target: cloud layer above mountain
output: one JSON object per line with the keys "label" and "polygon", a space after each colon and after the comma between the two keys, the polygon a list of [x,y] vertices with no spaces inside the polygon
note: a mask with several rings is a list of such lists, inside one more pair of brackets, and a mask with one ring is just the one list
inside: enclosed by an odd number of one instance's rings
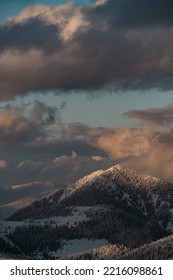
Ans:
{"label": "cloud layer above mountain", "polygon": [[173,83],[173,52],[172,48],[173,38],[173,19],[172,15],[173,5],[171,0],[148,1],[126,0],[108,0],[82,6],[75,6],[72,2],[55,6],[37,5],[28,7],[18,15],[10,18],[0,24],[0,74],[0,100],[7,100],[31,91],[62,90],[96,89],[106,87],[125,90],[157,87],[163,90],[172,89]]}
{"label": "cloud layer above mountain", "polygon": [[[136,118],[139,122],[139,126],[133,127],[91,127],[85,124],[79,122],[66,124],[61,121],[61,111],[64,105],[59,108],[50,107],[42,103],[37,102],[31,106],[15,107],[7,106],[0,111],[0,145],[5,156],[1,157],[0,167],[3,172],[8,172],[13,157],[16,157],[15,166],[24,161],[30,163],[37,158],[37,163],[46,161],[44,165],[39,165],[40,174],[37,180],[59,176],[63,172],[57,173],[61,168],[68,173],[67,178],[76,178],[80,166],[83,165],[81,170],[82,174],[87,174],[87,170],[91,172],[95,165],[107,168],[116,163],[122,163],[129,168],[133,168],[141,172],[162,177],[166,179],[173,180],[172,172],[173,164],[173,153],[172,149],[173,141],[173,108],[171,105],[161,108],[154,108],[143,110],[135,110],[126,112],[124,115],[129,118]],[[47,167],[47,158],[52,161]],[[30,171],[25,164],[26,173]],[[43,175],[48,173],[52,176]],[[31,168],[30,172],[35,172]],[[16,174],[21,173],[16,170]],[[34,168],[38,167],[34,164]],[[72,152],[71,156],[68,155]]]}
{"label": "cloud layer above mountain", "polygon": [[65,141],[76,141],[80,139],[80,141],[105,153],[106,157],[110,159],[114,159],[128,167],[133,168],[141,172],[161,177],[169,180],[173,180],[172,172],[173,164],[173,153],[172,149],[173,141],[173,117],[172,119],[173,109],[172,105],[161,108],[155,108],[144,110],[137,110],[126,112],[125,115],[130,118],[138,118],[140,126],[136,127],[111,127],[113,128],[100,127],[92,128],[80,123],[72,123],[68,125],[59,124],[59,137]]}

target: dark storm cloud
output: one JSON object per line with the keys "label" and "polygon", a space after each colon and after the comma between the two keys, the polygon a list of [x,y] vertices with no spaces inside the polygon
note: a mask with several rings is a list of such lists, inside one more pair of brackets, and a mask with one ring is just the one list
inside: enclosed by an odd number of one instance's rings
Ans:
{"label": "dark storm cloud", "polygon": [[133,90],[157,88],[163,90],[173,89],[173,51],[172,47],[173,41],[172,10],[172,1],[138,1],[134,0],[114,1],[110,0],[101,5],[76,6],[69,3],[52,7],[43,5],[39,5],[28,7],[17,16],[9,19],[0,25],[0,97],[3,101],[33,91],[55,90],[56,92],[74,90],[92,90],[106,88],[118,90]]}
{"label": "dark storm cloud", "polygon": [[58,29],[55,25],[51,24],[47,24],[44,22],[36,18],[32,18],[34,19],[30,19],[26,22],[24,22],[16,24],[4,24],[0,25],[0,50],[1,52],[6,51],[9,49],[16,49],[20,51],[26,51],[30,49],[35,48],[42,49],[50,52],[56,49],[57,50],[59,49],[60,41],[57,34],[58,33]]}
{"label": "dark storm cloud", "polygon": [[102,17],[106,19],[110,25],[117,27],[123,27],[128,28],[135,27],[150,27],[160,25],[164,25],[168,26],[173,24],[173,0],[109,0],[103,5],[97,6],[93,12],[93,17],[97,16],[101,19]]}
{"label": "dark storm cloud", "polygon": [[[125,92],[133,90],[134,91],[145,91],[153,89],[156,89],[160,91],[169,91],[173,89],[173,78],[171,75],[170,77],[168,72],[168,75],[169,76],[160,75],[156,78],[157,77],[142,77],[136,78],[132,77],[132,79],[127,78],[126,80],[123,80],[119,82],[115,83],[114,87],[117,91],[121,91]],[[156,66],[155,69],[156,71]]]}
{"label": "dark storm cloud", "polygon": [[146,110],[133,110],[125,113],[124,115],[128,117],[129,118],[136,118],[148,124],[152,124],[162,126],[168,126],[173,125],[173,107],[171,106],[167,106],[169,107],[159,108],[154,108]]}

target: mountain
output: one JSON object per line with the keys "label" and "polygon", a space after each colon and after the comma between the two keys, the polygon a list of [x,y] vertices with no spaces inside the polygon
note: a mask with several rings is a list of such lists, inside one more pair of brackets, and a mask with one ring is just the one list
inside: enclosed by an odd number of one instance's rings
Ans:
{"label": "mountain", "polygon": [[172,259],[173,257],[173,235],[170,235],[170,236],[145,245],[135,249],[128,248],[121,245],[114,245],[104,246],[99,248],[95,248],[91,250],[80,253],[67,256],[65,259],[72,260],[88,259],[89,260],[93,259],[106,260],[112,259],[121,260],[152,260],[157,259],[161,260],[168,259]]}
{"label": "mountain", "polygon": [[94,259],[107,260],[111,259],[122,260],[150,260],[159,259],[157,260],[172,259],[173,257],[173,235],[169,236],[156,241],[154,241],[149,244],[145,244],[145,245],[138,248],[132,249],[123,246],[113,245],[105,246],[80,253],[67,256],[66,259],[71,260],[90,259],[88,260]]}
{"label": "mountain", "polygon": [[20,254],[24,254],[37,258],[61,258],[73,253],[82,252],[103,246],[113,246],[116,248],[122,248],[126,251],[135,249],[167,236],[173,232],[173,184],[166,182],[161,179],[138,173],[132,170],[123,168],[122,166],[117,165],[107,170],[99,170],[81,179],[64,190],[60,190],[47,197],[35,202],[28,206],[17,211],[6,221],[1,221],[0,224],[3,229],[1,235],[3,239],[13,245],[13,249],[18,248]]}

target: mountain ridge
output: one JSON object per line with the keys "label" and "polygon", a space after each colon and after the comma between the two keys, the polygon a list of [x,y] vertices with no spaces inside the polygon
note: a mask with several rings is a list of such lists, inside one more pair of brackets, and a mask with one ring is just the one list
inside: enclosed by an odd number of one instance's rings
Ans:
{"label": "mountain ridge", "polygon": [[[66,244],[76,244],[82,242],[84,248],[93,247],[93,242],[88,240],[96,240],[96,244],[101,244],[103,241],[111,246],[126,247],[131,250],[165,237],[173,233],[173,184],[152,176],[140,174],[135,171],[117,165],[105,170],[99,170],[88,175],[82,178],[75,183],[70,185],[64,190],[60,190],[49,196],[35,202],[30,205],[15,212],[7,221],[2,223],[6,229],[5,223],[12,223],[11,230],[8,231],[7,238],[20,248],[20,252],[30,256],[33,255],[37,258],[36,252],[43,248],[46,253],[50,258],[55,255],[54,251],[60,252],[60,248],[65,248]],[[83,243],[89,244],[85,247]]]}
{"label": "mountain ridge", "polygon": [[[119,165],[116,165],[106,170],[100,170],[92,173],[79,180],[65,189],[64,191],[60,191],[41,201],[47,202],[51,208],[51,202],[58,207],[81,206],[91,206],[101,204],[108,204],[110,205],[121,204],[121,207],[129,208],[133,208],[137,211],[146,216],[155,213],[159,217],[160,213],[165,213],[169,216],[172,216],[173,202],[173,184],[164,181],[158,178],[138,173],[134,170],[126,169]],[[12,219],[17,215],[14,212]],[[16,212],[20,214],[20,210]],[[168,224],[168,220],[164,222]],[[38,200],[35,204],[39,203]]]}

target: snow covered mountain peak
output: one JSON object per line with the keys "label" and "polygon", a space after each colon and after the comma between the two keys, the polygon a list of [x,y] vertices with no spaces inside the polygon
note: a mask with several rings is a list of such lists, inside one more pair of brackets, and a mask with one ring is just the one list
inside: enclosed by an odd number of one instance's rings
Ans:
{"label": "snow covered mountain peak", "polygon": [[87,175],[76,182],[75,184],[77,188],[82,186],[84,184],[92,183],[96,180],[103,179],[108,174],[112,174],[112,175],[116,173],[117,174],[123,171],[124,170],[126,169],[120,165],[116,165],[114,166],[113,166],[106,170],[98,170],[94,172],[90,173],[92,174]]}
{"label": "snow covered mountain peak", "polygon": [[120,187],[118,186],[123,186],[124,191],[122,192],[131,191],[143,187],[145,187],[158,184],[161,180],[157,178],[148,175],[140,174],[133,170],[124,167],[120,165],[115,165],[106,170],[99,170],[87,175],[68,187],[64,192],[60,199],[60,201],[68,197],[76,191],[81,190],[86,187],[89,188],[95,186],[98,190],[100,187],[105,189],[110,189],[110,188],[114,190],[118,188]]}
{"label": "snow covered mountain peak", "polygon": [[117,164],[117,165],[111,167],[106,171],[120,171],[124,170],[123,166]]}
{"label": "snow covered mountain peak", "polygon": [[120,165],[116,165],[106,170],[99,170],[88,175],[79,180],[75,183],[71,185],[65,190],[60,199],[60,201],[64,201],[63,200],[68,198],[76,193],[83,192],[86,196],[88,192],[97,192],[97,196],[99,196],[101,192],[104,192],[104,195],[112,193],[112,195],[116,196],[117,194],[117,200],[119,195],[123,197],[127,200],[128,198],[128,204],[132,204],[132,200],[129,195],[130,193],[134,191],[135,187],[135,182],[133,182],[133,177],[131,181],[131,172],[133,173],[134,172],[129,170],[129,171]]}
{"label": "snow covered mountain peak", "polygon": [[[139,246],[167,235],[173,233],[173,184],[164,181],[147,175],[137,173],[136,171],[125,168],[120,165],[116,165],[106,170],[99,170],[81,179],[64,190],[60,190],[48,197],[34,203],[29,206],[18,211],[9,217],[9,221],[14,221],[43,220],[47,221],[53,218],[52,227],[52,239],[55,231],[54,221],[60,220],[68,222],[62,229],[57,231],[58,236],[61,232],[65,240],[67,235],[64,235],[64,230],[68,231],[68,238],[69,240],[81,237],[86,237],[86,233],[93,238],[102,238],[113,244],[124,244],[128,246]],[[72,228],[68,229],[69,225],[69,221],[74,220],[72,216],[76,217]],[[13,235],[18,240],[18,227]],[[28,238],[28,233],[24,232],[25,238]],[[45,230],[50,230],[50,227],[44,227]],[[40,227],[40,236],[43,230]],[[27,230],[29,231],[31,227],[28,226]],[[21,228],[21,233],[25,230]]]}

